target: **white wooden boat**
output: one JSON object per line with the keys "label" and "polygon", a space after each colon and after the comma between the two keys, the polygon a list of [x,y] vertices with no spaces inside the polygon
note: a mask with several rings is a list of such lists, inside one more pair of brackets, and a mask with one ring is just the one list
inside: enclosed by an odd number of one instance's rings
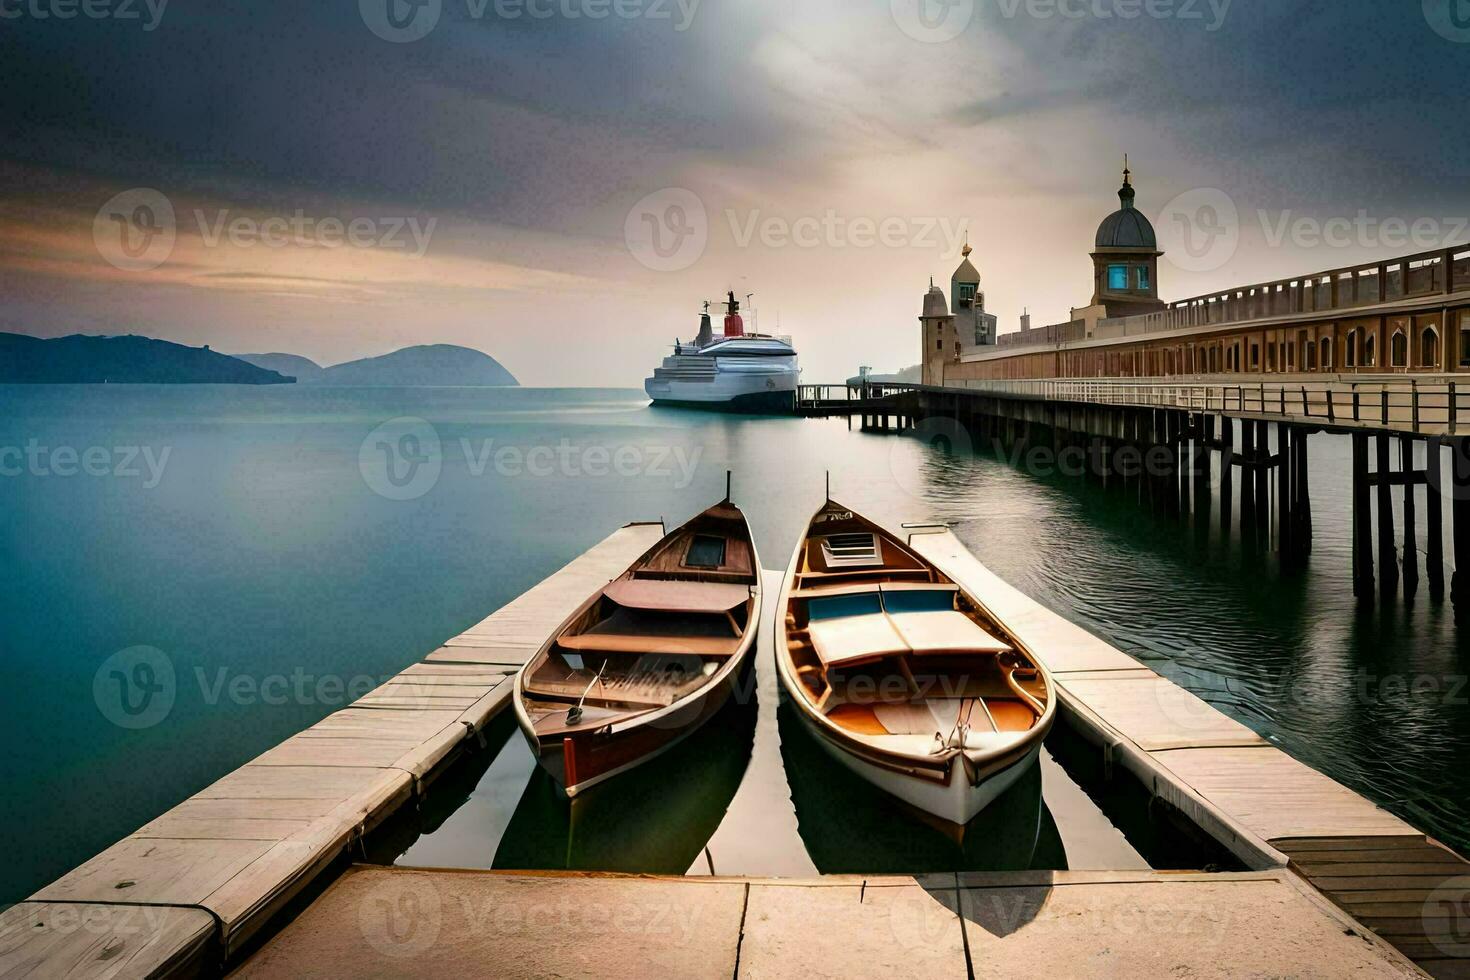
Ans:
{"label": "white wooden boat", "polygon": [[775,650],[782,685],[806,726],[834,759],[880,788],[943,820],[965,825],[1034,764],[1055,717],[1051,676],[983,604],[877,524],[830,500],[815,515],[792,555],[778,606],[783,626]]}
{"label": "white wooden boat", "polygon": [[513,701],[519,725],[539,763],[571,797],[668,750],[718,712],[733,693],[753,647],[761,606],[760,564],[747,520],[727,498],[666,536],[620,576],[588,598],[518,673]]}

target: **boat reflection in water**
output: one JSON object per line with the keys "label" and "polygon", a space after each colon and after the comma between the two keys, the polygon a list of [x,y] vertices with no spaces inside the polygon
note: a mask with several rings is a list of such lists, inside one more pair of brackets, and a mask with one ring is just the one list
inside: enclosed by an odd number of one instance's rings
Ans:
{"label": "boat reflection in water", "polygon": [[783,695],[778,711],[781,752],[803,842],[817,869],[824,874],[911,874],[956,871],[1062,870],[1067,867],[1065,851],[1055,821],[1042,799],[1041,766],[1030,765],[1020,779],[964,827],[941,821],[883,791],[834,762],[803,725],[795,709]]}
{"label": "boat reflection in water", "polygon": [[506,870],[569,870],[681,875],[695,865],[721,822],[743,778],[751,756],[757,705],[739,693],[754,690],[747,676],[724,707],[702,727],[660,757],[569,799],[546,771],[536,766],[496,850],[492,868]]}

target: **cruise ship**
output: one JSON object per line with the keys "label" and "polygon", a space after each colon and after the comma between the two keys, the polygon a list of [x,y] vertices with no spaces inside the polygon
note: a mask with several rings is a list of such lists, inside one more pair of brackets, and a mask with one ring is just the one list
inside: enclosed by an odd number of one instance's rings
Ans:
{"label": "cruise ship", "polygon": [[676,341],[673,351],[645,382],[645,392],[657,404],[749,413],[788,412],[794,408],[799,371],[797,354],[789,338],[746,332],[739,304],[731,290],[728,296],[723,336],[714,336],[708,302],[701,317],[698,337],[692,342]]}

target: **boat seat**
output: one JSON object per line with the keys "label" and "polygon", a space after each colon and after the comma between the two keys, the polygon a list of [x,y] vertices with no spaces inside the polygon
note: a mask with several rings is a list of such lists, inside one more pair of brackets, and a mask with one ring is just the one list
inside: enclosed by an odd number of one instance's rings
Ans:
{"label": "boat seat", "polygon": [[647,635],[615,633],[589,633],[560,637],[557,643],[564,649],[580,652],[613,653],[655,653],[726,657],[736,655],[742,640],[737,637]]}
{"label": "boat seat", "polygon": [[792,591],[789,598],[796,599],[803,599],[824,598],[851,595],[876,593],[880,592],[886,583],[874,582],[868,582],[812,588],[803,588]]}
{"label": "boat seat", "polygon": [[1011,646],[991,635],[963,613],[949,610],[893,613],[887,614],[893,628],[911,651],[918,654],[957,653],[1001,653],[1011,651]]}
{"label": "boat seat", "polygon": [[606,597],[621,606],[634,609],[680,613],[724,613],[739,608],[750,599],[750,586],[712,582],[620,579],[608,585],[604,592]]}
{"label": "boat seat", "polygon": [[894,628],[888,616],[879,613],[813,621],[809,627],[810,641],[824,667],[857,663],[909,652],[908,646]]}

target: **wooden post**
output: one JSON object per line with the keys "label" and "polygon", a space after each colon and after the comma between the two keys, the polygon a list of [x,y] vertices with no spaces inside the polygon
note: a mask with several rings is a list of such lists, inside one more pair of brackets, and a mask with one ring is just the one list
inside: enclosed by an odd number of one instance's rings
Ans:
{"label": "wooden post", "polygon": [[1254,539],[1256,532],[1255,477],[1250,467],[1255,463],[1255,424],[1250,420],[1242,420],[1241,453],[1245,465],[1242,470],[1241,491],[1241,531],[1243,539]]}
{"label": "wooden post", "polygon": [[1353,457],[1353,543],[1354,595],[1361,599],[1367,599],[1373,595],[1375,587],[1370,549],[1371,525],[1370,499],[1368,489],[1368,457],[1367,434],[1355,431],[1352,435]]}
{"label": "wooden post", "polygon": [[1456,603],[1470,598],[1470,440],[1461,436],[1451,441],[1452,477],[1453,562],[1455,570],[1451,583],[1451,596]]}
{"label": "wooden post", "polygon": [[1382,596],[1386,598],[1394,594],[1398,586],[1398,566],[1394,543],[1394,519],[1392,510],[1391,487],[1390,437],[1386,432],[1376,435],[1376,462],[1378,569]]}
{"label": "wooden post", "polygon": [[1293,444],[1297,459],[1296,477],[1293,483],[1297,498],[1295,507],[1296,519],[1294,532],[1299,552],[1304,555],[1311,553],[1313,535],[1311,510],[1309,470],[1308,435],[1306,428],[1295,432]]}
{"label": "wooden post", "polygon": [[1263,420],[1256,421],[1256,448],[1257,466],[1255,470],[1257,521],[1256,525],[1258,536],[1264,538],[1269,548],[1270,529],[1269,454],[1269,423]]}
{"label": "wooden post", "polygon": [[1402,566],[1405,598],[1412,598],[1417,592],[1419,580],[1416,529],[1413,437],[1403,434],[1400,438],[1400,460],[1405,482],[1403,492],[1404,540],[1402,556]]}
{"label": "wooden post", "polygon": [[1220,492],[1221,508],[1221,526],[1223,535],[1228,539],[1232,523],[1234,503],[1234,433],[1233,420],[1227,416],[1221,416],[1221,488]]}
{"label": "wooden post", "polygon": [[1426,464],[1427,545],[1426,568],[1431,598],[1439,599],[1443,596],[1444,588],[1442,512],[1442,495],[1446,489],[1442,481],[1442,443],[1437,437],[1426,441]]}
{"label": "wooden post", "polygon": [[1291,516],[1291,463],[1293,458],[1290,443],[1290,430],[1285,422],[1277,422],[1277,436],[1278,460],[1276,467],[1277,481],[1277,510],[1278,548],[1284,558],[1290,558],[1292,551]]}

